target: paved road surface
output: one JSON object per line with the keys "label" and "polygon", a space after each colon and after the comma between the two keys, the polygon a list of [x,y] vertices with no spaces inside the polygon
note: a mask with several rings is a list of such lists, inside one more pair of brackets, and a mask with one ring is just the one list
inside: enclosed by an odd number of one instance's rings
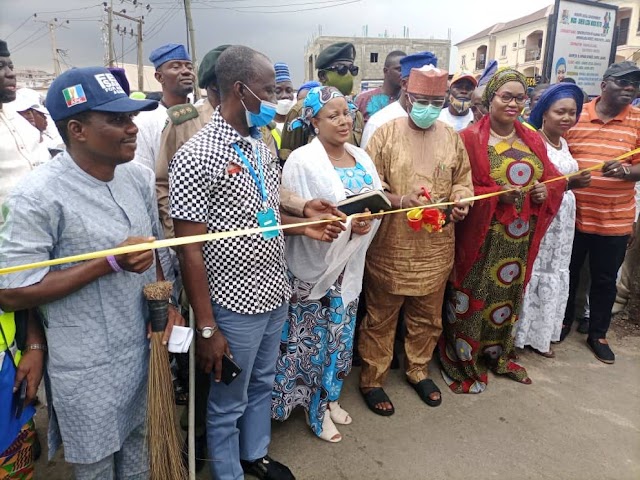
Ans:
{"label": "paved road surface", "polygon": [[[455,395],[445,388],[436,365],[432,367],[434,379],[443,390],[443,404],[436,408],[426,407],[404,380],[400,371],[392,371],[386,388],[397,409],[395,416],[387,418],[377,416],[367,410],[357,391],[358,368],[347,379],[341,403],[353,416],[354,424],[340,428],[344,438],[340,444],[330,444],[315,438],[306,425],[301,411],[285,423],[275,424],[271,456],[289,465],[300,480],[468,480],[512,479],[561,480],[640,480],[640,337],[610,334],[611,342],[617,355],[616,365],[608,366],[597,361],[586,347],[583,336],[573,332],[566,342],[556,347],[557,357],[550,360],[526,351],[520,358],[534,382],[530,387],[491,375],[487,391],[479,395]],[[50,465],[44,458],[39,461],[36,479],[59,480],[73,478],[59,451]],[[46,421],[45,411],[41,409],[38,415],[41,432]],[[208,473],[201,473],[197,479],[210,479]]]}

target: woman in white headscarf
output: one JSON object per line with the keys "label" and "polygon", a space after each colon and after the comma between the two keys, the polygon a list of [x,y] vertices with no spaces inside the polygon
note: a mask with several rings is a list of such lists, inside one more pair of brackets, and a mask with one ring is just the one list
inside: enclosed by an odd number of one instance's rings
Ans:
{"label": "woman in white headscarf", "polygon": [[[351,368],[358,297],[361,290],[366,251],[378,227],[378,222],[370,218],[361,217],[347,220],[346,229],[331,245],[300,236],[287,238],[286,256],[293,287],[288,320],[284,328],[273,393],[272,417],[284,421],[296,406],[301,405],[307,410],[309,424],[316,435],[329,442],[338,442],[342,438],[334,424],[351,424],[352,418],[338,403],[343,382]],[[294,151],[285,163],[282,180],[283,186],[304,198],[323,198],[336,203],[351,195],[382,188],[374,164],[365,151],[348,143],[352,129],[353,108],[339,91],[332,87],[315,87],[306,95],[300,120],[292,123],[291,128],[307,128],[317,137],[310,143]]]}

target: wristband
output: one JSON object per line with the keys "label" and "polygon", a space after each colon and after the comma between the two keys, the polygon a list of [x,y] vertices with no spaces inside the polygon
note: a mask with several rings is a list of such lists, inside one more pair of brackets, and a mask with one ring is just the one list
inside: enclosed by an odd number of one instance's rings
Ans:
{"label": "wristband", "polygon": [[111,255],[106,257],[107,260],[112,269],[115,273],[119,273],[123,271],[122,267],[118,264],[115,258],[115,256]]}
{"label": "wristband", "polygon": [[403,201],[406,195],[402,195],[404,196],[401,196],[400,203],[400,209],[403,209]]}

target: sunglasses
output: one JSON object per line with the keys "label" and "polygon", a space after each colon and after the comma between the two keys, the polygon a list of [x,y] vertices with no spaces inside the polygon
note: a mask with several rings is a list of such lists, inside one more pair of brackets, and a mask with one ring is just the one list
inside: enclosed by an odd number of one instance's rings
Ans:
{"label": "sunglasses", "polygon": [[630,86],[636,89],[640,87],[640,81],[638,80],[632,80],[623,78],[619,78],[609,77],[614,83],[620,87],[625,88]]}
{"label": "sunglasses", "polygon": [[332,66],[324,69],[324,70],[329,71],[334,71],[339,74],[337,75],[344,76],[349,72],[353,75],[351,76],[357,76],[359,72],[359,67],[353,65],[349,66],[345,65],[340,65],[336,66]]}

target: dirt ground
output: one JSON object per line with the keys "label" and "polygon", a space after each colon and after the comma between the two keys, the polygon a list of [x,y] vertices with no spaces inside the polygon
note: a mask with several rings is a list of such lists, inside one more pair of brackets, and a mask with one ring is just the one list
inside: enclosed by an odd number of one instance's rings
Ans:
{"label": "dirt ground", "polygon": [[[271,455],[291,467],[298,480],[445,480],[535,479],[540,480],[638,480],[640,475],[640,326],[635,322],[623,321],[617,318],[610,332],[610,342],[617,356],[616,365],[608,366],[596,360],[586,346],[585,337],[574,331],[563,344],[555,346],[557,358],[546,359],[528,351],[521,355],[521,362],[527,369],[534,384],[527,386],[491,375],[487,390],[479,395],[455,395],[446,388],[434,361],[431,374],[443,392],[443,404],[436,408],[428,408],[407,385],[400,371],[391,371],[386,388],[396,407],[396,414],[388,418],[379,417],[368,411],[357,391],[358,368],[346,380],[341,405],[352,414],[354,424],[340,428],[344,440],[337,444],[330,444],[315,438],[306,425],[302,412],[296,412],[286,423],[274,423]],[[70,469],[59,451],[51,462],[46,461],[46,448],[36,470],[36,479],[46,480],[72,479]],[[41,407],[36,418],[42,440],[46,438],[46,409]],[[197,475],[200,480],[211,478],[206,470]]]}

